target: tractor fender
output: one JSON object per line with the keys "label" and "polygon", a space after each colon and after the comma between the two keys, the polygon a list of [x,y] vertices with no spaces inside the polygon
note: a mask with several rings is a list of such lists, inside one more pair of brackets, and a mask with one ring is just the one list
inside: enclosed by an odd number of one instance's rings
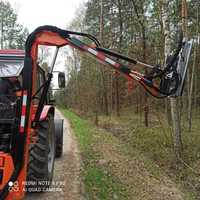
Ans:
{"label": "tractor fender", "polygon": [[50,114],[51,113],[54,117],[55,109],[53,106],[49,105],[45,105],[43,109],[40,117],[40,121],[42,121],[46,119],[47,119],[48,114]]}

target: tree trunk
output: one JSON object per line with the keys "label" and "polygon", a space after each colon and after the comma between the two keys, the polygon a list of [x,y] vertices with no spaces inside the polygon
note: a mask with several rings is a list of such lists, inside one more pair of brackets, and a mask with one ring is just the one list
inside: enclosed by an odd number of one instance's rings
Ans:
{"label": "tree trunk", "polygon": [[[181,129],[179,112],[178,99],[170,98],[171,112],[172,119],[173,133],[173,141],[175,153],[177,160],[178,162],[180,157],[181,159],[182,148]],[[165,60],[167,59],[167,55],[171,54],[170,53],[171,44],[170,33],[170,18],[169,14],[170,0],[163,0],[162,18],[163,22],[163,26],[165,38]]]}
{"label": "tree trunk", "polygon": [[[103,106],[104,110],[103,108],[105,114],[107,115],[109,114],[108,107],[108,97],[107,93],[106,80],[105,69],[100,66],[100,70],[102,78],[102,85],[103,101]],[[103,5],[104,1],[102,0],[101,0],[100,5],[100,16],[99,31],[100,42],[103,44],[103,31],[104,25],[103,16],[104,10],[102,9],[104,9]]]}
{"label": "tree trunk", "polygon": [[1,49],[5,48],[3,46],[3,33],[4,35],[3,30],[3,16],[1,16]]}
{"label": "tree trunk", "polygon": [[[121,51],[123,39],[123,23],[122,19],[121,6],[121,0],[118,0],[118,8],[119,14],[118,12],[119,22],[119,34],[120,34],[119,38],[119,42],[118,47],[120,53]],[[115,78],[115,102],[116,110],[116,114],[119,118],[120,114],[120,99],[119,84],[119,79],[118,74]]]}
{"label": "tree trunk", "polygon": [[173,139],[174,147],[176,155],[176,156],[178,159],[181,158],[182,152],[182,146],[181,129],[180,120],[179,109],[178,100],[174,98],[170,98],[171,110],[172,119],[173,133]]}
{"label": "tree trunk", "polygon": [[172,124],[172,119],[171,112],[170,101],[167,99],[165,99],[165,111],[167,118],[167,122],[170,127]]}
{"label": "tree trunk", "polygon": [[189,93],[188,106],[188,130],[191,131],[192,125],[192,96],[193,92],[194,78],[195,69],[196,61],[196,49],[195,47],[194,54],[194,59],[192,68],[191,77],[190,89]]}
{"label": "tree trunk", "polygon": [[[192,95],[193,93],[194,81],[195,67],[197,62],[196,61],[197,57],[196,59],[197,55],[197,47],[195,44],[194,53],[194,59],[192,69],[191,76],[191,80],[189,93],[188,104],[188,130],[191,131],[192,125]],[[199,8],[197,5],[197,22],[196,35],[198,35],[199,31]]]}
{"label": "tree trunk", "polygon": [[[143,61],[144,62],[146,62],[146,39],[145,20],[144,5],[142,2],[141,9],[141,13],[138,12],[138,8],[136,4],[135,0],[133,0],[131,1],[136,14],[138,19],[138,23],[140,27],[141,31],[142,39],[142,47],[143,55],[142,53]],[[148,118],[149,114],[148,95],[147,92],[145,92],[144,97],[144,124],[147,128],[149,124]],[[147,70],[145,70],[145,75],[147,72]]]}
{"label": "tree trunk", "polygon": [[[146,93],[145,91],[144,104],[144,122],[146,123],[144,123],[147,128],[149,125],[148,117],[149,113],[148,97],[147,91]],[[143,42],[142,40],[143,46],[143,62],[146,62],[146,39],[145,28],[143,24],[142,34],[142,38]],[[145,70],[145,74],[147,74],[147,70]]]}

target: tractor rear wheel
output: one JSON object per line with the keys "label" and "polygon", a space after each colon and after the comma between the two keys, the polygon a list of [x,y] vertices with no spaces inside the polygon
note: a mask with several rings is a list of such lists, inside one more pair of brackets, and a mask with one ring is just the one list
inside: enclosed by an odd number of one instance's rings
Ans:
{"label": "tractor rear wheel", "polygon": [[37,134],[36,143],[30,145],[29,152],[29,159],[27,177],[27,188],[28,192],[41,192],[48,188],[52,182],[54,166],[55,156],[55,133],[54,120],[52,115],[49,115],[46,120],[39,122],[39,125],[37,130]]}

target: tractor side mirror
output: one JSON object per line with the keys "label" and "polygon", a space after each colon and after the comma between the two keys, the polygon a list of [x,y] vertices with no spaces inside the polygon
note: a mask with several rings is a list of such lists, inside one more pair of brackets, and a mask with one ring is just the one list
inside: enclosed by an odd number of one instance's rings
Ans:
{"label": "tractor side mirror", "polygon": [[65,78],[65,73],[61,72],[59,72],[58,75],[58,84],[59,88],[65,88],[65,81],[66,83]]}
{"label": "tractor side mirror", "polygon": [[55,105],[56,104],[56,100],[54,99],[50,99],[49,102],[50,105]]}

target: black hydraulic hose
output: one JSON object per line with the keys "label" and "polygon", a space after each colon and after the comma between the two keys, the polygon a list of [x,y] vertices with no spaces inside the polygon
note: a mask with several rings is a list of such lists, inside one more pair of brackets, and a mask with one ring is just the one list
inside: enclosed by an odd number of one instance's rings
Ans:
{"label": "black hydraulic hose", "polygon": [[39,88],[32,97],[33,100],[39,92],[40,92],[43,87],[45,87],[45,86],[48,82],[49,81],[44,81],[46,82],[39,87]]}
{"label": "black hydraulic hose", "polygon": [[[153,96],[158,97],[156,96],[152,93],[150,89],[146,88],[148,87],[153,89],[157,92],[162,95],[165,95],[166,97],[172,95],[177,91],[179,84],[179,79],[178,74],[174,72],[174,76],[175,80],[174,78],[175,84],[173,88],[172,88],[170,92],[167,92],[160,89],[156,86],[153,84],[152,80],[147,81],[143,80],[142,83],[140,82],[142,85],[148,92],[149,93]],[[146,79],[148,79],[147,77]]]}
{"label": "black hydraulic hose", "polygon": [[93,41],[96,45],[97,46],[101,46],[101,44],[96,37],[93,36],[89,34],[85,33],[77,32],[73,31],[63,30],[54,26],[46,25],[45,26],[41,26],[34,30],[28,37],[25,44],[26,48],[26,56],[30,57],[30,53],[32,45],[35,39],[37,34],[42,32],[43,31],[51,31],[59,33],[63,38],[68,38],[70,34],[73,35],[78,35],[84,37],[86,37]]}
{"label": "black hydraulic hose", "polygon": [[181,32],[180,35],[178,46],[172,58],[168,64],[167,65],[165,69],[166,70],[167,70],[173,65],[176,60],[178,55],[179,55],[179,51],[180,52],[182,48],[183,38],[183,32]]}
{"label": "black hydraulic hose", "polygon": [[68,31],[67,29],[68,34],[71,35],[69,34],[73,35],[77,35],[89,38],[90,39],[95,43],[97,47],[101,46],[101,44],[97,38],[92,35],[85,33],[78,32],[72,31]]}
{"label": "black hydraulic hose", "polygon": [[37,127],[37,125],[39,121],[42,110],[46,99],[47,95],[50,85],[52,78],[53,77],[51,73],[49,74],[48,75],[48,79],[44,85],[40,100],[38,106],[35,116],[34,120],[33,121],[33,126],[32,126],[33,128]]}
{"label": "black hydraulic hose", "polygon": [[145,77],[151,79],[155,78],[160,77],[166,73],[176,61],[177,58],[182,48],[183,42],[183,33],[181,30],[178,44],[178,46],[175,52],[169,62],[165,68],[166,69],[164,69],[155,75]]}
{"label": "black hydraulic hose", "polygon": [[149,89],[143,85],[142,85],[144,89],[145,89],[147,93],[156,98],[161,99],[165,98],[169,95],[165,95],[161,94],[164,96],[157,96],[150,91],[150,89]]}
{"label": "black hydraulic hose", "polygon": [[118,53],[112,51],[108,49],[100,47],[95,48],[99,51],[103,52],[111,56],[114,56],[129,62],[135,64],[136,66],[137,62],[137,61],[133,59]]}

